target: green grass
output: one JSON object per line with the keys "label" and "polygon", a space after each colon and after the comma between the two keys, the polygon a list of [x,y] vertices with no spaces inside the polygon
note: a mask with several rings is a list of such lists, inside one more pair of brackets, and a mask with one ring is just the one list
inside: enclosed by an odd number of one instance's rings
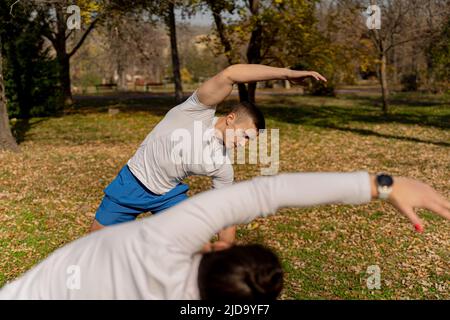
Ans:
{"label": "green grass", "polygon": [[[64,116],[51,118],[35,118],[28,121],[17,121],[13,127],[23,152],[18,154],[0,153],[0,252],[0,286],[23,273],[59,247],[86,234],[102,195],[102,191],[134,152],[141,141],[175,102],[165,95],[154,97],[144,94],[82,97]],[[305,209],[286,209],[268,219],[258,219],[256,224],[239,227],[238,234],[240,243],[258,242],[269,246],[279,254],[286,272],[283,299],[449,299],[450,224],[427,211],[420,213],[426,224],[426,231],[422,236],[413,232],[407,221],[386,204],[375,202],[364,206],[323,206]],[[260,95],[257,102],[266,115],[268,128],[280,128],[280,171],[348,171],[355,170],[384,171],[418,178],[431,184],[443,194],[449,197],[450,167],[450,110],[449,97],[402,93],[393,96],[391,112],[387,117],[382,115],[377,95],[341,95],[335,98],[312,97],[293,95]],[[380,290],[368,290],[366,286],[367,268],[371,265],[380,265],[382,286]],[[236,181],[259,175],[261,165],[235,165]],[[211,183],[205,177],[192,177],[187,180],[193,194],[208,189]],[[236,100],[232,98],[218,108],[222,114]],[[121,112],[114,116],[107,114],[110,107],[119,108]]]}

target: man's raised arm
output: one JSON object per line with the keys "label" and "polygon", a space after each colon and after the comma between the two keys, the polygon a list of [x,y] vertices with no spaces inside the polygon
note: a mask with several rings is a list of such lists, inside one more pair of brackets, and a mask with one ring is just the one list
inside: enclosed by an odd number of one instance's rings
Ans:
{"label": "man's raised arm", "polygon": [[289,80],[294,82],[306,77],[312,77],[320,81],[327,81],[323,76],[316,72],[312,71],[305,71],[293,70],[286,68],[280,68],[254,64],[237,64],[228,67],[201,85],[197,92],[200,102],[206,105],[215,105],[221,102],[230,94],[235,83],[242,83],[272,80]]}

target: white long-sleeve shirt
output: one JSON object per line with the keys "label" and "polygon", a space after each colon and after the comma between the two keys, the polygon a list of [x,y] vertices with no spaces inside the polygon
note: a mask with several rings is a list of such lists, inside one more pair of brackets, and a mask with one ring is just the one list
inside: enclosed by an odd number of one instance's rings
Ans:
{"label": "white long-sleeve shirt", "polygon": [[364,172],[352,173],[292,173],[269,177],[260,177],[224,188],[201,193],[158,215],[123,224],[112,226],[88,235],[62,247],[29,271],[0,290],[0,299],[199,299],[197,280],[198,267],[201,259],[200,249],[212,236],[225,227],[249,222],[257,217],[270,215],[283,207],[302,207],[333,203],[358,204],[369,202],[371,197],[369,174]]}

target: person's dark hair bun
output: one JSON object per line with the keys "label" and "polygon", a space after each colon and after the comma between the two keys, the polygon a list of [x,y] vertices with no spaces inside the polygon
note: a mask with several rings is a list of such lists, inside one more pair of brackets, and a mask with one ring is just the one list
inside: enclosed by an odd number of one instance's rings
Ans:
{"label": "person's dark hair bun", "polygon": [[283,285],[283,272],[278,258],[271,250],[260,245],[245,245],[243,246],[235,246],[229,249],[213,253],[209,253],[204,255],[199,267],[198,282],[201,298],[211,300],[241,300],[250,301],[275,300],[281,292]]}

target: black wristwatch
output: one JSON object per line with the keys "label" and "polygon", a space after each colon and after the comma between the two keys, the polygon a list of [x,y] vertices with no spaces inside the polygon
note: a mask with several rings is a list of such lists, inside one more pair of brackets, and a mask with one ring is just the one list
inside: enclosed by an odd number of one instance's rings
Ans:
{"label": "black wristwatch", "polygon": [[394,181],[392,176],[385,174],[378,174],[376,177],[378,196],[379,199],[387,199],[392,191],[392,189]]}

